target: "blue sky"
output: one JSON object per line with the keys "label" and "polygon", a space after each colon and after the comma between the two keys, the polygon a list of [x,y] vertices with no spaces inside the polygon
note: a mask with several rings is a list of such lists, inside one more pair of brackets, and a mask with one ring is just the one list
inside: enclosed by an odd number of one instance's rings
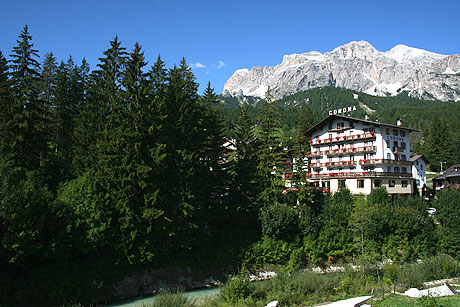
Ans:
{"label": "blue sky", "polygon": [[144,0],[122,1],[117,0],[69,1],[46,0],[38,1],[25,0],[21,1],[3,0],[0,5],[3,13],[0,19],[0,50],[8,57],[24,25],[28,25],[36,48],[42,57],[47,52],[53,52],[59,60],[66,60],[71,54],[78,63],[85,57],[93,69],[115,35],[119,36],[122,44],[130,51],[136,41],[142,45],[150,66],[159,54],[169,67],[179,62],[183,56],[191,66],[202,89],[209,80],[219,94],[222,90],[225,82],[236,69],[258,66],[272,66],[280,63],[284,54],[299,53],[313,51],[328,52],[338,46],[354,40],[367,40],[380,51],[386,51],[399,43],[443,54],[460,54],[460,1],[452,0],[384,1],[362,0],[296,1],[253,1],[249,0],[215,1],[150,1]]}

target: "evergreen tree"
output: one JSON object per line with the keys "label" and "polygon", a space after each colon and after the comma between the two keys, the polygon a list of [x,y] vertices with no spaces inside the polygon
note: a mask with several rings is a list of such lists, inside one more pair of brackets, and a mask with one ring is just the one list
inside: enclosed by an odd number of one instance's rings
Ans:
{"label": "evergreen tree", "polygon": [[46,53],[42,66],[41,72],[40,89],[40,98],[46,105],[50,109],[53,102],[55,88],[56,84],[55,85],[56,80],[57,64],[56,59],[52,53]]}
{"label": "evergreen tree", "polygon": [[258,119],[258,125],[256,130],[256,134],[258,141],[258,146],[257,153],[259,163],[257,167],[258,175],[258,181],[260,185],[259,204],[263,206],[276,203],[281,194],[283,181],[282,182],[280,172],[283,147],[282,149],[280,138],[280,116],[276,106],[273,102],[269,88],[265,94],[265,98],[262,103],[260,113]]}
{"label": "evergreen tree", "polygon": [[4,154],[8,152],[8,147],[10,146],[8,142],[9,138],[7,136],[10,134],[8,125],[11,123],[8,117],[11,113],[11,94],[7,61],[4,57],[0,50],[0,107],[2,111],[0,114],[0,152],[1,156],[0,163],[4,157]]}
{"label": "evergreen tree", "polygon": [[38,58],[37,50],[33,49],[31,38],[26,25],[19,36],[18,45],[13,49],[11,65],[12,102],[5,112],[7,117],[6,124],[8,128],[7,135],[5,136],[6,142],[9,146],[3,149],[3,153],[8,161],[12,162],[18,170],[34,170],[44,165],[44,161],[47,151],[47,143],[49,140],[46,129],[47,110],[44,102],[40,99],[38,87],[38,83],[40,80],[40,66],[36,58]]}
{"label": "evergreen tree", "polygon": [[432,170],[437,171],[441,170],[441,162],[445,166],[449,167],[455,161],[454,156],[454,143],[451,130],[450,130],[449,126],[445,120],[434,117],[430,123],[427,130],[427,134],[423,146],[423,152],[424,154],[430,162],[430,166]]}

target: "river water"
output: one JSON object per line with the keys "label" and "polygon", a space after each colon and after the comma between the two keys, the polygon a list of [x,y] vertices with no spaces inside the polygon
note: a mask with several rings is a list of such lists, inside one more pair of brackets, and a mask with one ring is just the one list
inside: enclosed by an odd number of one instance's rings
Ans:
{"label": "river water", "polygon": [[[114,307],[140,307],[144,305],[151,304],[155,301],[155,296],[150,296],[148,297],[138,298],[118,303],[108,305]],[[220,288],[216,287],[214,288],[210,288],[195,290],[186,291],[185,294],[187,297],[198,299],[203,298],[206,296],[211,296],[219,294],[220,290]]]}

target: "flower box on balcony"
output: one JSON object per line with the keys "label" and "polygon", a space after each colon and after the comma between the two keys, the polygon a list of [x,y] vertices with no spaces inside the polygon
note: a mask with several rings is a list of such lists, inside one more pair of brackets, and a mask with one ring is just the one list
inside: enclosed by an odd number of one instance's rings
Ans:
{"label": "flower box on balcony", "polygon": [[312,174],[310,173],[306,175],[308,176],[306,177],[312,177]]}
{"label": "flower box on balcony", "polygon": [[334,149],[333,151],[337,152],[339,149]]}
{"label": "flower box on balcony", "polygon": [[342,140],[346,140],[347,137],[345,136],[341,137],[344,139]]}
{"label": "flower box on balcony", "polygon": [[328,140],[331,141],[332,141],[332,137],[329,137]]}
{"label": "flower box on balcony", "polygon": [[338,136],[336,136],[335,139],[338,140],[341,138]]}
{"label": "flower box on balcony", "polygon": [[332,172],[328,174],[331,176],[334,176],[336,174]]}
{"label": "flower box on balcony", "polygon": [[310,139],[309,142],[310,144],[313,143],[313,140]]}
{"label": "flower box on balcony", "polygon": [[370,134],[372,137],[375,133],[374,132],[370,132]]}

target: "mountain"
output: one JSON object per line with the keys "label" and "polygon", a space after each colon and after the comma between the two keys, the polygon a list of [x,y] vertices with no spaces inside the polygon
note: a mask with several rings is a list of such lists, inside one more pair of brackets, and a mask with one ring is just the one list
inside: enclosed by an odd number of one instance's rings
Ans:
{"label": "mountain", "polygon": [[403,45],[398,45],[385,52],[379,51],[366,41],[353,41],[324,54],[314,51],[308,53],[285,55],[281,64],[271,67],[255,67],[251,69],[238,69],[224,85],[223,95],[232,96],[248,96],[263,97],[269,86],[273,97],[277,99],[302,91],[318,87],[329,86],[345,88],[367,93],[376,96],[393,96],[406,91],[410,97],[426,99],[435,99],[443,101],[460,101],[460,54],[450,55],[443,55]]}

